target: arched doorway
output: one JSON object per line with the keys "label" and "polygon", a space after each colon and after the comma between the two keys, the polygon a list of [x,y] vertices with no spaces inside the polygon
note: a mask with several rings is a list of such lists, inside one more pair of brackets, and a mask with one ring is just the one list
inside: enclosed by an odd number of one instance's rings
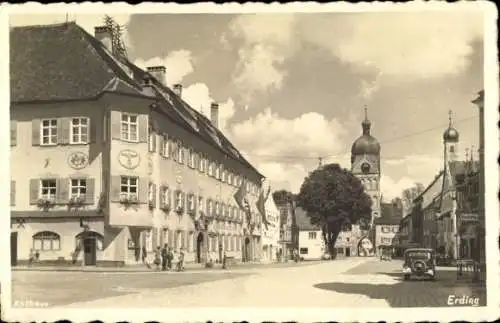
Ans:
{"label": "arched doorway", "polygon": [[83,261],[84,265],[89,266],[95,266],[97,259],[97,251],[103,249],[103,236],[97,232],[91,231],[83,231],[76,236],[76,248],[80,248],[83,249]]}
{"label": "arched doorway", "polygon": [[202,253],[204,242],[204,236],[202,232],[200,232],[197,237],[196,248],[196,261],[197,263],[201,263],[202,261]]}
{"label": "arched doorway", "polygon": [[244,245],[243,260],[245,262],[247,262],[251,260],[251,242],[249,237],[246,237],[244,241]]}

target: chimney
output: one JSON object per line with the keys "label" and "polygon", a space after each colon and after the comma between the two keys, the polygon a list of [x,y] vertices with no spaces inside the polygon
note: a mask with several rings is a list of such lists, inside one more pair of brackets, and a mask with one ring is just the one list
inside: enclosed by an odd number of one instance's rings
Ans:
{"label": "chimney", "polygon": [[182,98],[182,85],[180,84],[176,84],[173,86],[173,90],[176,95],[181,98]]}
{"label": "chimney", "polygon": [[112,39],[111,34],[111,30],[109,27],[105,26],[98,26],[94,28],[95,34],[95,38],[101,42],[107,50],[111,53],[113,52]]}
{"label": "chimney", "polygon": [[150,67],[147,67],[147,72],[149,73],[162,84],[162,85],[167,86],[166,77],[166,70],[165,66],[154,66]]}
{"label": "chimney", "polygon": [[152,83],[149,75],[146,75],[143,80],[142,87],[142,92],[144,95],[152,97],[156,97],[156,94]]}
{"label": "chimney", "polygon": [[213,125],[213,126],[217,128],[218,126],[218,120],[219,108],[219,104],[214,102],[214,103],[211,104],[211,122]]}

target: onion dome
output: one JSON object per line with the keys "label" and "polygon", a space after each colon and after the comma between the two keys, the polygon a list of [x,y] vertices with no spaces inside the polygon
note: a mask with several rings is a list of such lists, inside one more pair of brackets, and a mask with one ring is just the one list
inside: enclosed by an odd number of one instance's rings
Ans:
{"label": "onion dome", "polygon": [[448,127],[443,134],[443,140],[446,142],[458,142],[459,140],[459,134],[457,130],[452,126],[452,113],[453,112],[449,111],[449,125]]}
{"label": "onion dome", "polygon": [[362,123],[363,134],[353,143],[351,150],[351,155],[363,155],[367,154],[372,155],[380,155],[380,144],[377,139],[373,137],[370,133],[371,123],[367,116],[367,110],[365,106],[365,118]]}

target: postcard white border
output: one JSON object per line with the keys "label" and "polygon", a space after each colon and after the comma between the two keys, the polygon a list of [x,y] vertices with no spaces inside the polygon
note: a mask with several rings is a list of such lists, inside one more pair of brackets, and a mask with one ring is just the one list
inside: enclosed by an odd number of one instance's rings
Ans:
{"label": "postcard white border", "polygon": [[2,150],[0,156],[0,193],[4,198],[4,202],[8,200],[10,185],[9,143],[9,79],[8,14],[13,13],[34,13],[38,14],[59,12],[98,13],[114,11],[113,13],[222,13],[313,12],[362,12],[385,11],[443,10],[464,11],[478,10],[484,12],[484,57],[485,121],[485,153],[486,179],[491,179],[486,186],[487,250],[487,291],[488,307],[454,308],[393,308],[387,309],[365,308],[361,311],[353,308],[240,308],[226,307],[220,308],[136,309],[63,309],[59,308],[43,309],[19,309],[10,307],[11,292],[11,275],[9,258],[10,242],[9,236],[10,226],[9,208],[6,202],[1,205],[0,222],[0,260],[2,319],[10,321],[53,321],[64,318],[79,322],[94,320],[111,321],[125,320],[138,322],[150,320],[187,321],[234,321],[238,320],[257,321],[372,321],[376,320],[397,321],[408,318],[413,321],[430,319],[439,321],[464,320],[476,321],[496,319],[500,304],[499,297],[500,283],[498,239],[499,227],[499,206],[497,198],[499,175],[497,161],[499,149],[499,135],[497,126],[499,98],[498,66],[496,41],[497,35],[496,27],[497,11],[494,3],[484,1],[448,3],[439,2],[397,3],[333,3],[329,4],[307,3],[273,4],[269,5],[254,3],[242,5],[234,3],[219,5],[204,3],[189,5],[144,3],[134,6],[122,3],[106,4],[92,3],[43,5],[31,2],[20,5],[1,5],[0,10],[0,36],[2,56],[0,63],[0,99],[3,107],[0,111],[0,138]]}

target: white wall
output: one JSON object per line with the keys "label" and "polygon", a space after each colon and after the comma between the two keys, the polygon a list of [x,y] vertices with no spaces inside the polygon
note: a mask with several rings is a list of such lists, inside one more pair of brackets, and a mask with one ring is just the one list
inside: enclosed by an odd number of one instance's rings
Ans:
{"label": "white wall", "polygon": [[[299,233],[299,256],[305,260],[319,260],[325,252],[325,247],[323,239],[321,234],[321,230],[309,231],[302,231],[302,229]],[[304,252],[307,247],[307,253],[302,253]]]}
{"label": "white wall", "polygon": [[272,194],[270,194],[265,204],[266,218],[269,223],[266,230],[265,224],[262,227],[262,260],[265,262],[276,261],[276,252],[279,248],[280,230],[280,213],[272,198]]}

